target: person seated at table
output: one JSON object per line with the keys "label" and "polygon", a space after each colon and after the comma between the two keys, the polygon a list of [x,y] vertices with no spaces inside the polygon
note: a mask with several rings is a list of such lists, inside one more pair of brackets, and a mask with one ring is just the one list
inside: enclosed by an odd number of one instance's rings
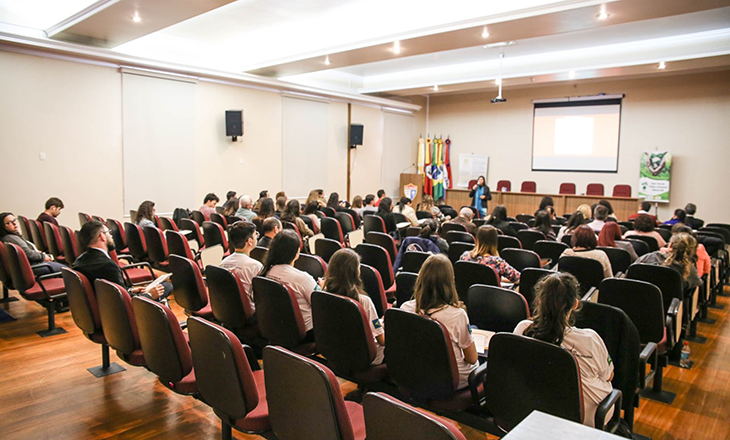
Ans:
{"label": "person seated at table", "polygon": [[392,201],[389,197],[384,197],[380,202],[376,215],[381,217],[385,223],[386,229],[387,234],[395,234],[397,230],[395,219],[392,210]]}
{"label": "person seated at table", "polygon": [[440,253],[429,257],[424,263],[418,276],[414,290],[414,299],[406,302],[400,307],[402,310],[426,316],[441,323],[447,330],[451,341],[456,360],[459,376],[457,389],[462,389],[468,386],[468,379],[471,372],[478,367],[478,357],[476,347],[472,335],[468,316],[464,304],[460,301],[455,287],[453,266],[448,258]]}
{"label": "person seated at table", "polygon": [[669,220],[668,220],[663,223],[665,225],[672,225],[672,226],[679,223],[685,224],[687,215],[685,211],[679,208],[674,211],[674,213],[673,217]]}
{"label": "person seated at table", "polygon": [[579,211],[575,211],[569,218],[566,225],[561,228],[557,236],[557,241],[562,241],[563,236],[568,235],[572,235],[573,231],[579,226],[585,223],[583,214]]}
{"label": "person seated at table", "polygon": [[502,281],[506,281],[512,283],[519,283],[520,277],[520,272],[515,269],[508,263],[499,256],[498,247],[498,233],[496,228],[490,225],[483,225],[478,228],[476,238],[476,244],[473,250],[464,252],[459,259],[465,261],[475,262],[489,266],[493,268]]}
{"label": "person seated at table", "polygon": [[499,230],[505,235],[516,237],[516,233],[510,224],[509,220],[507,218],[507,208],[503,205],[496,205],[491,214],[487,220],[485,224],[493,226]]}
{"label": "person seated at table", "polygon": [[655,238],[659,248],[666,247],[666,242],[662,236],[655,230],[655,221],[651,216],[644,214],[637,216],[634,222],[634,229],[627,231],[624,235],[624,239],[633,236],[649,236]]}
{"label": "person seated at table", "polygon": [[59,198],[55,197],[51,197],[46,201],[45,206],[45,211],[40,214],[36,219],[42,223],[48,222],[58,226],[60,225],[56,219],[60,214],[64,206],[63,202]]}
{"label": "person seated at table", "polygon": [[419,226],[418,220],[415,211],[412,206],[412,202],[410,198],[406,197],[402,197],[397,205],[393,210],[394,213],[399,213],[405,216],[412,226]]}
{"label": "person seated at table", "polygon": [[666,249],[662,249],[643,255],[636,260],[636,264],[648,264],[665,266],[669,267],[679,273],[682,277],[684,290],[693,289],[701,285],[702,281],[699,278],[695,264],[697,242],[690,234],[684,233],[679,233],[672,236]]}
{"label": "person seated at table", "polygon": [[552,227],[551,217],[548,211],[542,210],[537,213],[535,220],[535,226],[529,229],[535,231],[540,232],[544,235],[546,240],[555,241],[556,239],[556,235]]}
{"label": "person seated at table", "polygon": [[198,210],[203,214],[205,221],[210,221],[210,215],[216,212],[215,208],[218,202],[219,202],[219,198],[213,193],[209,193],[205,196],[203,204]]}
{"label": "person seated at table", "polygon": [[[516,327],[513,333],[526,336],[562,347],[574,356],[580,368],[583,405],[584,409],[583,424],[593,427],[597,406],[614,390],[611,382],[614,372],[614,365],[603,340],[594,330],[574,327],[574,314],[580,310],[580,293],[579,283],[572,274],[556,272],[541,279],[535,286],[534,313],[531,319],[521,321]],[[613,413],[613,407],[606,416],[609,420]]]}
{"label": "person seated at table", "polygon": [[332,256],[328,264],[326,276],[322,287],[324,291],[348,297],[360,303],[366,315],[373,336],[375,340],[376,356],[370,365],[378,365],[383,363],[385,341],[384,328],[371,299],[364,290],[360,272],[360,257],[354,250],[347,248],[336,251]]}
{"label": "person seated at table", "polygon": [[591,228],[586,225],[581,225],[572,233],[571,244],[572,248],[567,249],[562,253],[560,257],[571,256],[593,259],[599,261],[603,268],[604,278],[609,278],[613,276],[612,268],[610,262],[606,253],[600,250],[596,249],[597,245],[597,239],[595,234]]}
{"label": "person seated at table", "polygon": [[630,261],[633,263],[638,257],[633,246],[628,242],[622,240],[621,227],[615,222],[606,222],[598,236],[598,246],[606,247],[610,247],[622,249],[628,252],[630,256]]}
{"label": "person seated at table", "polygon": [[53,261],[53,257],[38,250],[33,243],[25,240],[20,233],[19,220],[10,212],[0,213],[0,241],[7,244],[13,244],[19,246],[26,255],[29,262],[36,276],[59,272],[65,266],[57,262]]}
{"label": "person seated at table", "polygon": [[151,201],[145,201],[140,204],[137,211],[137,215],[135,219],[136,224],[142,227],[155,226],[154,220],[155,216],[155,203]]}

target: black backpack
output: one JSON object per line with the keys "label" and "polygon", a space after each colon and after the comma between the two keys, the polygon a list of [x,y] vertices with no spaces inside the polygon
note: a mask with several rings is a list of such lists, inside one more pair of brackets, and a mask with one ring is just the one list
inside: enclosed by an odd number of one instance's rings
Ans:
{"label": "black backpack", "polygon": [[179,224],[181,219],[187,219],[191,218],[191,211],[185,208],[176,208],[173,213],[173,221],[177,224]]}

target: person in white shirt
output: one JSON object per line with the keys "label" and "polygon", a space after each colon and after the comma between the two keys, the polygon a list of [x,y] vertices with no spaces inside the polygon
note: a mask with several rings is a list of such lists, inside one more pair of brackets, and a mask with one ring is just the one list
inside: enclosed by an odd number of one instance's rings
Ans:
{"label": "person in white shirt", "polygon": [[375,340],[376,356],[370,365],[377,365],[382,364],[384,357],[384,350],[385,340],[384,329],[371,298],[365,293],[360,274],[360,257],[353,249],[344,248],[334,253],[330,259],[323,287],[324,291],[348,297],[360,303],[370,324],[370,329]]}
{"label": "person in white shirt", "polygon": [[252,279],[261,272],[263,265],[258,261],[249,256],[251,251],[256,247],[257,241],[259,235],[254,224],[248,221],[238,221],[229,228],[228,233],[229,241],[236,251],[224,259],[221,263],[221,267],[228,269],[240,279],[246,293],[250,299],[251,305],[255,307],[252,286]]}
{"label": "person in white shirt", "polygon": [[[580,329],[572,326],[573,315],[580,305],[579,285],[575,277],[566,273],[556,272],[542,279],[535,287],[535,312],[530,320],[523,320],[515,327],[514,334],[522,334],[546,342],[557,345],[572,353],[577,361],[580,371],[584,404],[584,415],[583,424],[593,427],[596,409],[599,404],[613,389],[611,382],[613,375],[614,366],[605,344],[598,334],[593,329]],[[607,420],[611,417],[613,409],[607,416]]]}
{"label": "person in white shirt", "polygon": [[292,230],[281,230],[271,242],[265,263],[259,275],[279,282],[292,291],[297,299],[297,303],[301,312],[307,334],[305,341],[310,342],[314,341],[313,326],[311,310],[311,295],[314,290],[320,290],[320,287],[309,274],[293,267],[294,263],[299,257],[301,243],[298,234]]}
{"label": "person in white shirt", "polygon": [[414,299],[402,304],[401,310],[424,315],[436,320],[445,326],[450,336],[459,374],[459,381],[457,389],[465,388],[468,384],[469,375],[478,365],[478,358],[475,344],[472,336],[467,313],[463,304],[459,299],[455,286],[453,267],[449,259],[440,253],[429,257],[423,264],[414,288]]}
{"label": "person in white shirt", "polygon": [[375,204],[375,196],[371,194],[367,194],[363,202],[364,206],[356,211],[362,219],[366,214],[375,214],[378,210]]}
{"label": "person in white shirt", "polygon": [[402,197],[399,202],[393,210],[393,212],[403,214],[412,226],[419,226],[418,220],[415,211],[412,206],[412,202],[410,198],[406,197]]}
{"label": "person in white shirt", "polygon": [[564,250],[560,257],[571,256],[593,259],[599,261],[603,268],[604,274],[604,278],[608,278],[613,277],[612,269],[609,258],[604,251],[597,249],[597,239],[595,233],[586,225],[580,225],[573,233],[571,239],[572,248]]}
{"label": "person in white shirt", "polygon": [[593,213],[594,217],[593,221],[587,224],[594,232],[599,233],[602,229],[608,216],[608,210],[605,206],[598,204],[594,209]]}

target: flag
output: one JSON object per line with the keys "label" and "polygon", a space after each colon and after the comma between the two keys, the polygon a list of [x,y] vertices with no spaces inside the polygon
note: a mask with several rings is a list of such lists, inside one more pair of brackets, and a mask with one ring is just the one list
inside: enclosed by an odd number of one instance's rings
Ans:
{"label": "flag", "polygon": [[430,138],[426,139],[425,149],[424,170],[425,170],[424,179],[423,190],[423,194],[432,194],[432,171],[431,167],[432,161],[432,143]]}
{"label": "flag", "polygon": [[432,164],[433,194],[434,200],[438,200],[443,197],[444,193],[443,180],[444,176],[443,171],[443,147],[444,145],[442,139],[434,139],[434,155]]}
{"label": "flag", "polygon": [[417,169],[418,174],[424,174],[425,148],[425,142],[423,138],[419,137],[418,141],[417,162]]}
{"label": "flag", "polygon": [[450,161],[450,156],[451,142],[449,138],[445,142],[446,147],[445,152],[444,162],[446,171],[445,174],[445,180],[444,187],[449,189],[453,187],[452,173]]}

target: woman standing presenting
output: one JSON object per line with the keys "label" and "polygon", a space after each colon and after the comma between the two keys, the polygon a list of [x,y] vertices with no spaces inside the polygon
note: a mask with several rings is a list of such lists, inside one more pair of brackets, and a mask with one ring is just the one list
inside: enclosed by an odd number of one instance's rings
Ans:
{"label": "woman standing presenting", "polygon": [[472,199],[472,206],[476,208],[480,214],[480,218],[486,217],[488,202],[492,198],[489,187],[486,184],[484,176],[479,176],[475,185],[471,189],[469,195]]}

